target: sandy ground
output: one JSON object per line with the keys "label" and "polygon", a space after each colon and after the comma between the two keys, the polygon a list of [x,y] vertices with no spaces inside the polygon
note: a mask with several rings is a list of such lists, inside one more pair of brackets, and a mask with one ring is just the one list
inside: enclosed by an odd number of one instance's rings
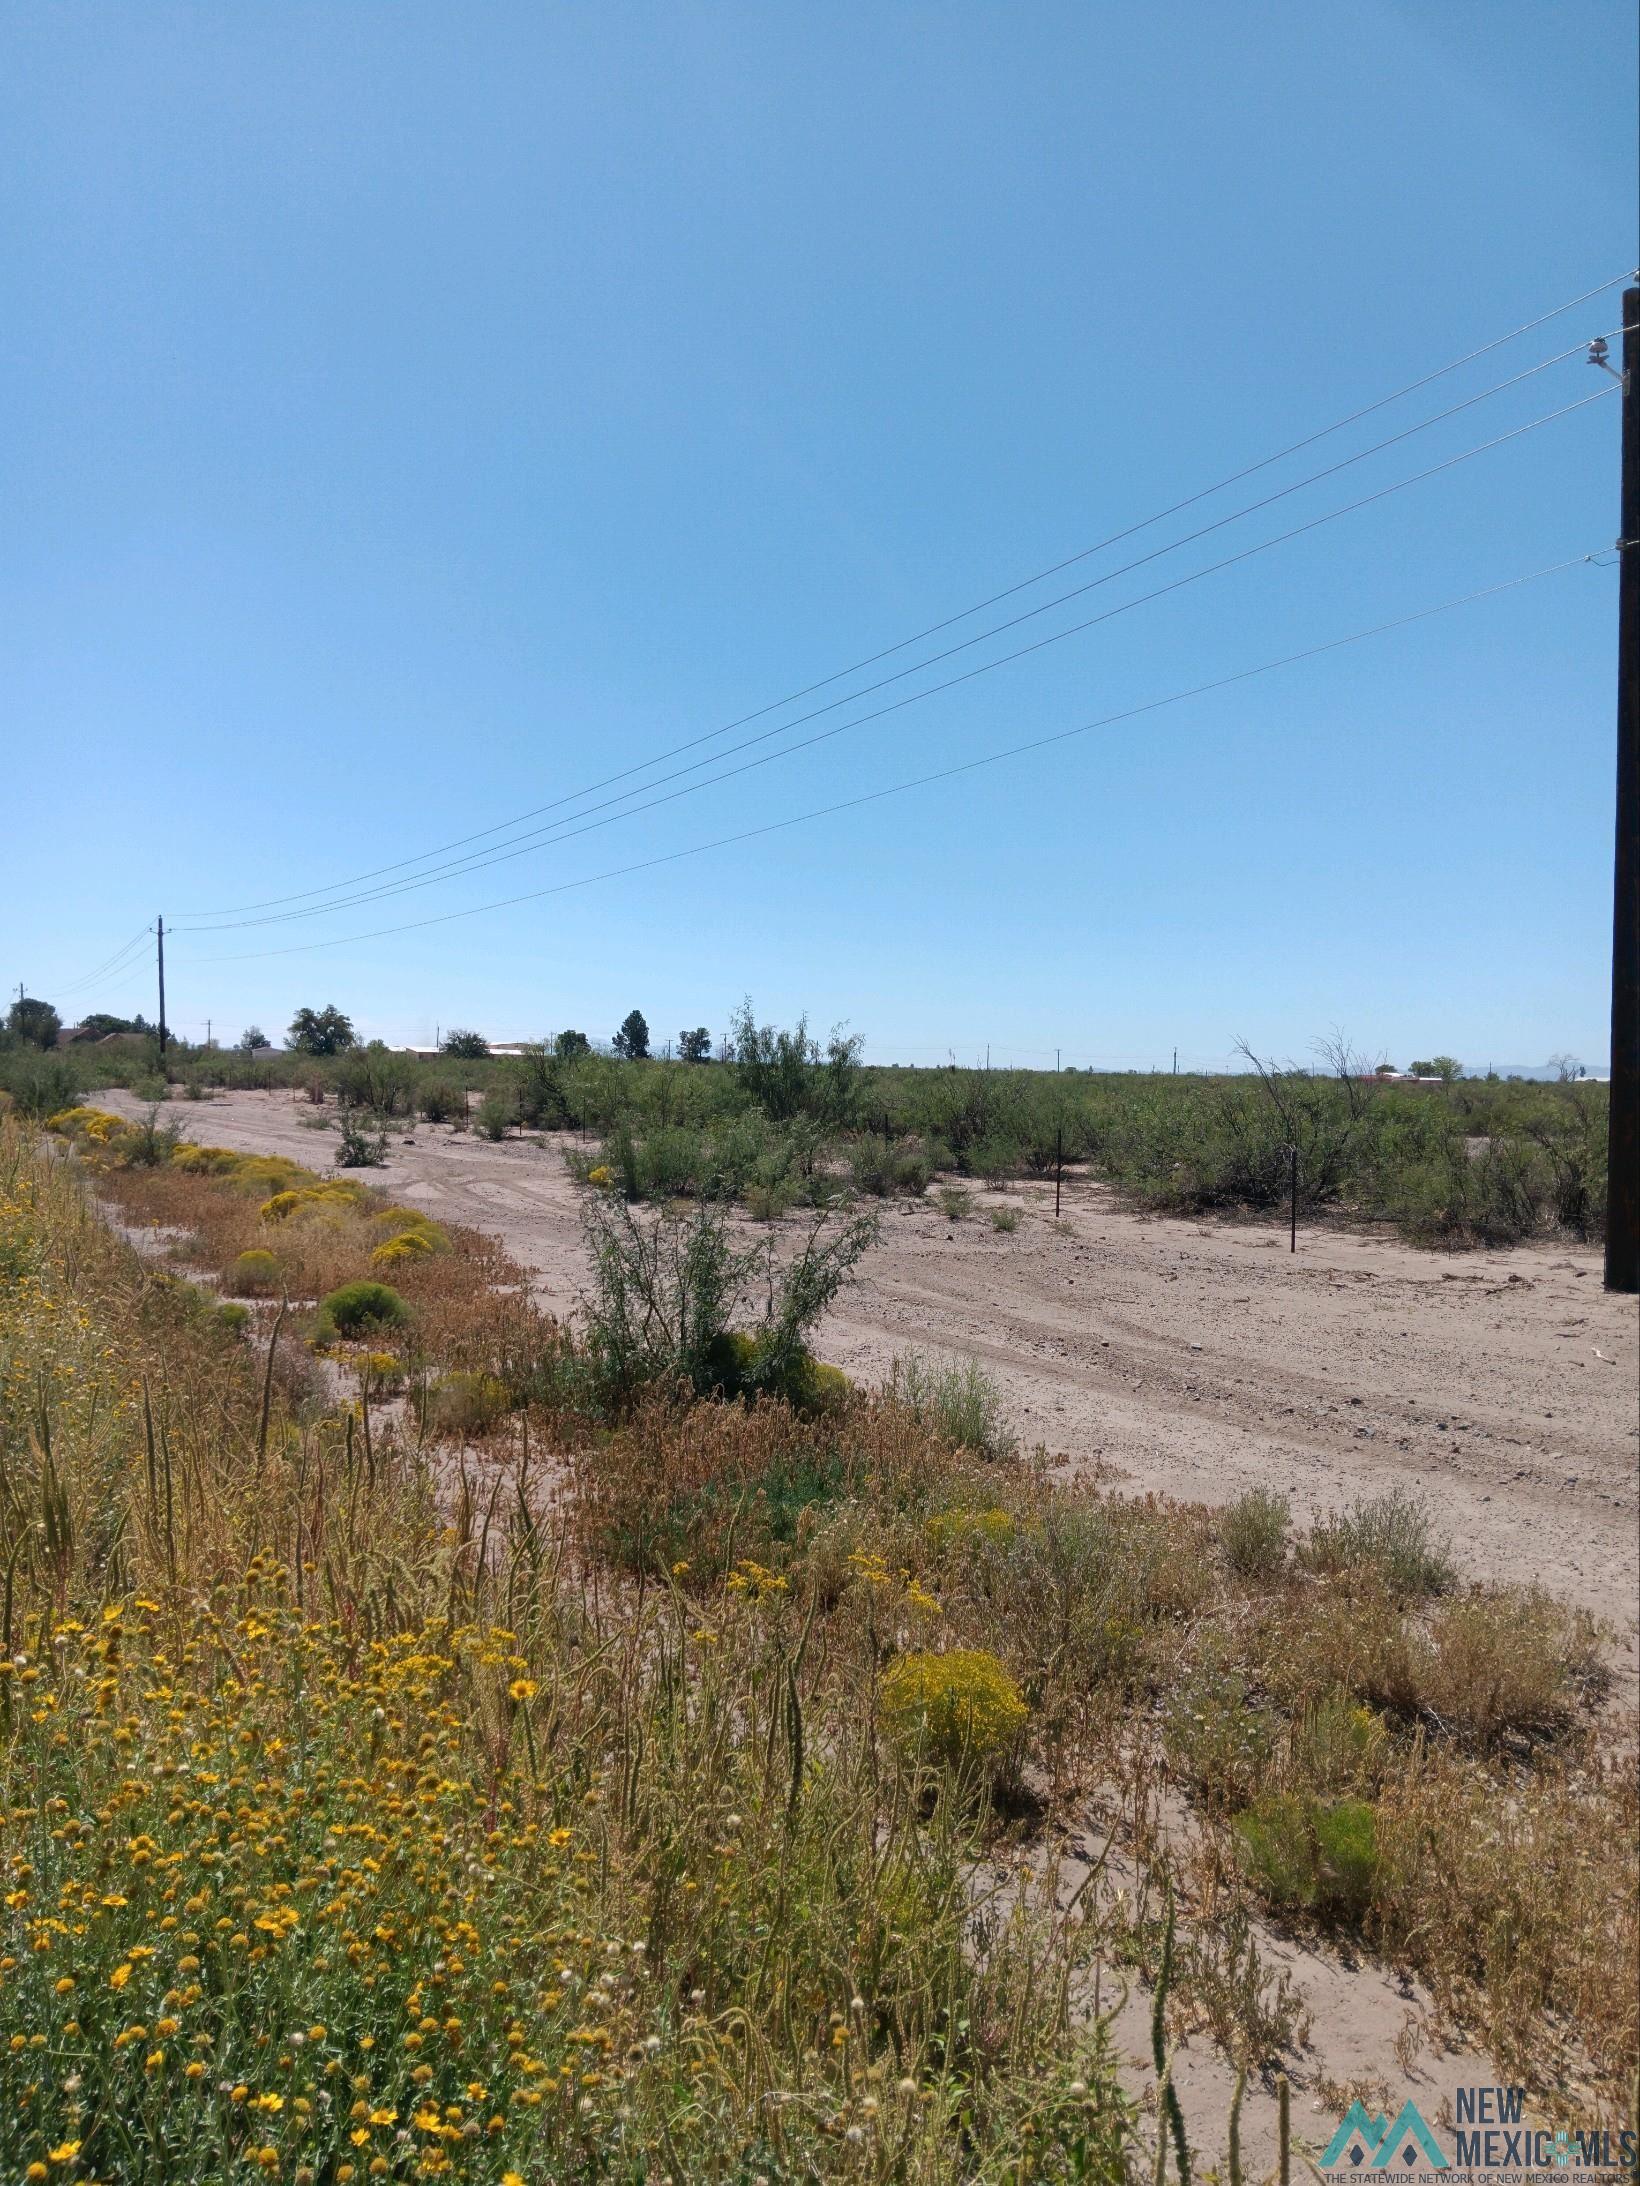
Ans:
{"label": "sandy ground", "polygon": [[[1631,1641],[1640,1591],[1640,1350],[1635,1302],[1605,1295],[1594,1249],[1532,1246],[1497,1253],[1439,1254],[1331,1228],[1301,1231],[1296,1258],[1281,1227],[1142,1217],[1120,1208],[1101,1185],[1071,1177],[1056,1224],[1052,1183],[972,1194],[969,1217],[948,1222],[933,1202],[885,1208],[880,1242],[820,1333],[821,1355],[869,1382],[905,1349],[980,1359],[1001,1389],[1020,1437],[1126,1488],[1220,1503],[1257,1484],[1288,1492],[1299,1520],[1398,1484],[1426,1495],[1452,1535],[1460,1567],[1473,1578],[1538,1582],[1602,1615]],[[467,1133],[421,1125],[370,1178],[407,1202],[495,1234],[529,1271],[548,1306],[570,1313],[586,1278],[576,1193],[556,1139],[487,1143]],[[313,1109],[283,1094],[241,1093],[171,1110],[185,1135],[238,1148],[281,1152],[322,1169],[334,1140]],[[1022,1218],[1012,1235],[991,1229],[991,1206],[1015,1206]]]}
{"label": "sandy ground", "polygon": [[[1018,1435],[1122,1489],[1221,1503],[1256,1484],[1287,1491],[1300,1520],[1399,1484],[1429,1497],[1469,1577],[1538,1582],[1594,1611],[1615,1628],[1619,1711],[1632,1707],[1640,1553],[1637,1307],[1602,1292],[1598,1253],[1573,1246],[1451,1256],[1331,1228],[1303,1231],[1294,1257],[1283,1226],[1196,1223],[1127,1213],[1097,1183],[1073,1178],[1056,1223],[1051,1183],[973,1194],[966,1219],[947,1221],[933,1201],[884,1209],[881,1241],[819,1335],[819,1352],[860,1379],[877,1380],[906,1349],[980,1359],[1001,1389]],[[1290,2058],[1296,2143],[1317,2153],[1332,2131],[1341,2086],[1416,2098],[1431,2120],[1448,2115],[1456,2088],[1492,2079],[1481,2056],[1430,2042],[1428,1994],[1393,1971],[1258,1924],[1257,1943],[1267,1966],[1291,1979],[1311,2015],[1308,2045]],[[369,1180],[443,1219],[491,1231],[529,1272],[544,1303],[570,1314],[586,1278],[576,1190],[558,1138],[494,1144],[425,1124],[391,1139],[387,1165]],[[316,1111],[284,1094],[241,1093],[171,1112],[186,1137],[327,1166],[334,1139]],[[1187,2043],[1174,2067],[1194,2143],[1222,2154],[1233,2072],[1205,2034]],[[1122,2075],[1139,2098],[1149,2090],[1148,1992],[1135,1987],[1113,2026]],[[1277,2106],[1266,2081],[1248,2088],[1243,2155],[1255,2177],[1274,2165]],[[988,1214],[998,1204],[1020,1211],[1016,1231],[996,1233]],[[107,1104],[134,1114],[129,1096],[109,1094]]]}

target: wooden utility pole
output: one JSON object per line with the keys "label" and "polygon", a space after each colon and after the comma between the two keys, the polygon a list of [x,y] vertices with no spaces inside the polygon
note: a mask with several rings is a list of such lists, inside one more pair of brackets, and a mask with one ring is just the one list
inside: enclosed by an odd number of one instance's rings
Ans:
{"label": "wooden utility pole", "polygon": [[164,957],[164,934],[163,917],[161,914],[156,923],[157,945],[158,996],[158,1046],[161,1059],[165,1057],[167,1045]]}
{"label": "wooden utility pole", "polygon": [[1604,1282],[1611,1292],[1640,1293],[1640,285],[1626,290],[1623,301],[1621,503],[1619,549],[1618,701],[1609,1127],[1609,1175]]}

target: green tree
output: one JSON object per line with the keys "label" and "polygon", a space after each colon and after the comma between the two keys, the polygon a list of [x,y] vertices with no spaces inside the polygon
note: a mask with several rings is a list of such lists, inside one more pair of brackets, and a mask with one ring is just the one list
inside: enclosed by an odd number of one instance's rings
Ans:
{"label": "green tree", "polygon": [[806,1114],[826,1128],[840,1128],[852,1121],[859,1096],[861,1037],[845,1037],[840,1027],[834,1028],[824,1049],[809,1035],[806,1017],[800,1017],[792,1030],[758,1025],[749,995],[731,1022],[732,1045],[738,1080],[755,1102],[778,1124]]}
{"label": "green tree", "polygon": [[257,1026],[253,1024],[243,1031],[237,1044],[242,1052],[249,1054],[270,1048],[271,1043],[267,1035]]}
{"label": "green tree", "polygon": [[350,1051],[355,1046],[355,1035],[350,1019],[331,1004],[318,1011],[306,1007],[298,1010],[291,1022],[288,1033],[289,1046],[296,1052],[314,1056],[332,1056]]}
{"label": "green tree", "polygon": [[680,1059],[686,1063],[699,1063],[709,1059],[712,1044],[709,1030],[703,1026],[682,1031],[679,1035],[678,1048]]}
{"label": "green tree", "polygon": [[612,1045],[616,1054],[627,1059],[647,1059],[650,1053],[650,1037],[647,1022],[640,1010],[634,1009],[628,1013],[614,1037]]}
{"label": "green tree", "polygon": [[590,1052],[591,1042],[584,1032],[571,1029],[558,1033],[554,1042],[554,1054],[559,1061],[570,1060]]}
{"label": "green tree", "polygon": [[126,1019],[107,1012],[92,1012],[82,1019],[78,1029],[82,1036],[99,1039],[115,1035],[140,1034],[148,1029],[142,1018]]}
{"label": "green tree", "polygon": [[478,1032],[465,1029],[454,1029],[443,1038],[440,1051],[446,1056],[461,1059],[483,1059],[489,1057],[490,1049],[487,1039]]}
{"label": "green tree", "polygon": [[15,1041],[42,1049],[52,1048],[62,1028],[62,1021],[56,1009],[46,1001],[21,995],[11,1006],[6,1018],[6,1029]]}
{"label": "green tree", "polygon": [[1439,1078],[1444,1086],[1449,1086],[1463,1073],[1463,1066],[1459,1060],[1448,1055],[1437,1055],[1430,1059],[1416,1060],[1409,1066],[1414,1076]]}

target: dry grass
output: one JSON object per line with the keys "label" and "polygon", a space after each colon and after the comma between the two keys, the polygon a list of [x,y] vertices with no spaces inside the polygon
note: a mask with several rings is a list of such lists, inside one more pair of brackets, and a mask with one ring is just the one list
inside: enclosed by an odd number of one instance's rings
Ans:
{"label": "dry grass", "polygon": [[[1635,2067],[1635,1786],[1596,1708],[1598,1634],[1535,1591],[1426,1594],[1406,1574],[1435,1568],[1399,1515],[1350,1514],[1393,1557],[1339,1555],[1336,1526],[1282,1551],[1279,1526],[1172,1504],[1055,1485],[1027,1460],[982,1458],[895,1399],[849,1395],[819,1412],[651,1397],[623,1419],[589,1418],[573,1338],[538,1313],[498,1249],[462,1230],[393,1272],[415,1312],[410,1406],[335,1403],[222,1330],[189,1287],[157,1277],[91,1218],[73,1170],[4,1124],[3,1559],[18,1556],[8,1648],[24,1655],[0,1763],[0,1843],[23,1897],[0,1915],[0,1963],[20,2029],[45,2033],[54,2072],[0,2056],[0,2154],[20,2171],[78,2135],[106,2179],[143,2175],[112,2122],[132,2117],[182,2176],[206,2142],[324,2178],[446,2154],[454,2177],[568,2175],[1116,2179],[1129,2135],[1101,2034],[1073,2008],[1100,1961],[1156,1969],[1167,1880],[1184,1911],[1171,2016],[1259,2063],[1298,2033],[1299,2007],[1258,1953],[1254,1914],[1349,1927],[1361,1944],[1428,1981],[1440,2011],[1551,2100],[1577,2083],[1616,2108]],[[366,1276],[384,1228],[370,1199],[266,1225],[229,1176],[162,1166],[101,1169],[94,1185],[131,1222],[175,1226],[190,1270],[228,1270],[245,1250],[274,1251],[293,1302]],[[896,1767],[878,1703],[895,1664],[985,1657],[1020,1708],[994,1799],[957,1741],[933,1774]],[[1074,1922],[1057,1911],[1052,1824],[1110,1815],[1137,1890],[1088,1889]],[[488,1434],[489,1463],[452,1486],[426,1390],[482,1376],[482,1404],[447,1409],[447,1430]],[[210,2060],[199,2117],[167,2094],[192,2059]],[[993,1903],[984,1855],[1014,1844],[1024,1864]],[[95,1871],[99,1892],[58,1932],[62,1891]],[[556,1504],[529,1453],[570,1454]],[[311,2023],[324,2037],[257,2047],[257,2033]],[[1351,1861],[1347,1892],[1299,1854]],[[280,1355],[301,1357],[294,1306]]]}
{"label": "dry grass", "polygon": [[[615,2176],[850,2178],[1121,2177],[1128,2126],[1098,2028],[1074,2026],[1066,1998],[1088,1972],[1089,1939],[1055,1917],[1050,1878],[975,1950],[976,1893],[966,1818],[922,1809],[881,1762],[870,1718],[855,1705],[861,1657],[804,1648],[787,1591],[748,1583],[634,1593],[581,1569],[568,1527],[549,1527],[523,1461],[503,1494],[442,1496],[426,1452],[358,1403],[291,1408],[185,1287],[145,1266],[92,1219],[73,1171],[0,1123],[0,1341],[6,1673],[0,1683],[0,1979],[10,2045],[0,2049],[0,2167],[120,2181],[236,2172],[299,2179]],[[129,1174],[98,1186],[189,1229],[197,1261],[244,1244],[223,1180]],[[513,1303],[495,1298],[501,1334],[431,1294],[422,1320],[472,1350],[507,1351]]]}

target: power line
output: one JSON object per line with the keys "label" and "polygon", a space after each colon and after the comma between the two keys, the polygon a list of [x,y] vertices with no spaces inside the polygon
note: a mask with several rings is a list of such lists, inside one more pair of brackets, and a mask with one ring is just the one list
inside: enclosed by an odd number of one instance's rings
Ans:
{"label": "power line", "polygon": [[128,960],[132,958],[154,930],[151,922],[97,968],[55,988],[58,997],[63,998],[111,978],[124,969]]}
{"label": "power line", "polygon": [[284,947],[195,960],[199,963],[245,962],[347,945],[470,918],[699,856],[926,787],[1017,758],[1180,703],[1230,687],[1498,595],[1595,560],[1594,553],[1572,557],[1467,594],[1067,729],[1036,738],[876,790],[685,848],[508,898],[367,932]]}
{"label": "power line", "polygon": [[[1335,509],[1049,636],[805,739],[599,819],[576,815],[581,824],[558,823],[550,846],[533,840],[491,853],[463,869],[474,872],[604,828],[760,768],[930,698],[1198,582],[1444,472],[1617,392],[1604,386],[1592,394]],[[382,900],[432,885],[443,876],[436,873],[391,884],[342,901],[261,916],[186,927],[177,931],[200,932],[232,930],[321,916],[356,903]]]}
{"label": "power line", "polygon": [[[351,894],[321,890],[307,891],[305,895],[328,894],[332,900],[301,909],[271,912],[266,918],[251,917],[235,923],[255,924],[307,917],[416,889],[467,871],[476,871],[553,838],[585,831],[573,824],[631,800],[672,781],[792,731],[920,671],[1079,598],[1300,491],[1361,462],[1527,380],[1574,355],[1585,356],[1588,344],[1579,343],[1445,410],[1156,549],[1006,621],[882,679],[746,739],[649,782],[521,835],[482,853],[473,853],[407,879]],[[1077,624],[1060,636],[1075,635],[1090,625]],[[557,802],[574,802],[591,792],[580,792]],[[918,697],[931,695],[950,686],[938,685]],[[1008,655],[988,666],[999,666],[1018,655]],[[651,809],[649,804],[639,804],[634,811]],[[860,717],[866,721],[878,717],[874,714]],[[428,853],[421,859],[404,863],[424,863]],[[646,763],[650,768],[661,763],[655,760]]]}
{"label": "power line", "polygon": [[1600,284],[1360,408],[1163,509],[895,643],[731,721],[523,813],[415,855],[338,882],[240,906],[184,913],[185,917],[222,919],[334,894],[484,840],[641,773],[813,695],[1014,596],[1324,440],[1619,285],[1627,276],[1619,276]]}

